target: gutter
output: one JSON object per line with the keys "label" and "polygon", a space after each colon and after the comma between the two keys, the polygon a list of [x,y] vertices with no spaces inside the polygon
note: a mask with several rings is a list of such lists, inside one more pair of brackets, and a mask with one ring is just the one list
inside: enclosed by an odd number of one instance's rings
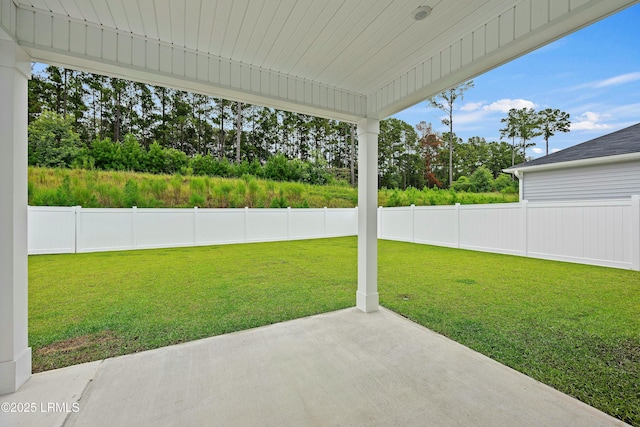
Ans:
{"label": "gutter", "polygon": [[524,171],[528,172],[533,171],[560,169],[601,164],[615,163],[629,161],[640,160],[640,152],[628,153],[624,154],[600,157],[559,162],[549,163],[538,165],[514,167],[503,169],[503,172],[508,173],[512,173],[516,175],[516,177],[520,178],[519,174]]}

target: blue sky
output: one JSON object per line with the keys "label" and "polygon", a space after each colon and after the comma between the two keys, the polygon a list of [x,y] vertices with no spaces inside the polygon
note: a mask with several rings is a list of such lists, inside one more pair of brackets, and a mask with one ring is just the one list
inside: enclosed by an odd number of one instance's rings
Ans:
{"label": "blue sky", "polygon": [[[572,125],[570,133],[560,133],[549,140],[550,150],[557,151],[640,122],[640,3],[480,76],[474,79],[475,87],[466,92],[463,100],[454,105],[454,132],[465,141],[472,136],[484,137],[489,141],[499,140],[500,119],[506,116],[509,108],[533,107],[537,110],[548,108],[557,108],[570,113]],[[427,107],[426,101],[393,116],[414,125],[422,120],[432,123],[435,130],[440,132],[448,130],[439,122],[443,114],[438,110]],[[527,156],[538,157],[544,155],[544,141],[539,137],[534,140],[538,146],[528,149]]]}

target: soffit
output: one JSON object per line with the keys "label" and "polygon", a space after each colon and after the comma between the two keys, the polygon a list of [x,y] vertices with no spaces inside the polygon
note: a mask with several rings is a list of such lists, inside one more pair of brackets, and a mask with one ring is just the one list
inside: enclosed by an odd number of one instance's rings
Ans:
{"label": "soffit", "polygon": [[[307,105],[309,111],[326,109],[328,115],[348,117],[380,117],[396,112],[448,87],[474,76],[638,1],[630,0],[363,0],[13,0],[17,8],[16,31],[18,41],[33,58],[63,65],[67,64],[95,71],[103,64],[107,73],[118,74],[119,67],[129,68],[130,77],[229,97],[265,103],[270,99],[286,109],[290,103]],[[419,6],[431,6],[432,14],[422,21],[413,20],[413,12]],[[163,66],[162,59],[173,54],[171,67]],[[210,61],[205,71],[202,58]],[[212,60],[219,69],[212,73]],[[108,50],[118,50],[110,57]],[[138,59],[146,54],[146,62]]]}

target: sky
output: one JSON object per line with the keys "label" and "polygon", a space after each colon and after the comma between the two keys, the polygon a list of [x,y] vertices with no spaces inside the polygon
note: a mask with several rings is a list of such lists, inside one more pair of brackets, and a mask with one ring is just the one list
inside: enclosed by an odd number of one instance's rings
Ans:
{"label": "sky", "polygon": [[[484,137],[488,141],[496,141],[500,139],[501,118],[506,117],[510,108],[560,109],[570,114],[571,132],[559,133],[549,139],[549,152],[566,148],[618,130],[640,122],[640,3],[473,79],[474,87],[465,92],[463,100],[454,104],[454,133],[465,141],[472,136]],[[392,116],[413,125],[425,121],[432,124],[435,131],[444,132],[449,130],[439,121],[444,114],[439,110],[428,107],[425,101]],[[527,155],[536,158],[545,155],[544,139],[539,137],[534,139],[537,146],[527,149]]]}

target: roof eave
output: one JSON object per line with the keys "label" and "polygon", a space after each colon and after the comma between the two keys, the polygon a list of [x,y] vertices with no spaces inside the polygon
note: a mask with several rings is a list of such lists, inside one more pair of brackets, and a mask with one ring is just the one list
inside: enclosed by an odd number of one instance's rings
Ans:
{"label": "roof eave", "polygon": [[546,170],[560,169],[592,165],[614,163],[626,161],[640,160],[640,152],[635,153],[628,153],[624,154],[600,157],[559,162],[536,165],[528,166],[514,167],[503,169],[503,172],[508,173],[526,172]]}

